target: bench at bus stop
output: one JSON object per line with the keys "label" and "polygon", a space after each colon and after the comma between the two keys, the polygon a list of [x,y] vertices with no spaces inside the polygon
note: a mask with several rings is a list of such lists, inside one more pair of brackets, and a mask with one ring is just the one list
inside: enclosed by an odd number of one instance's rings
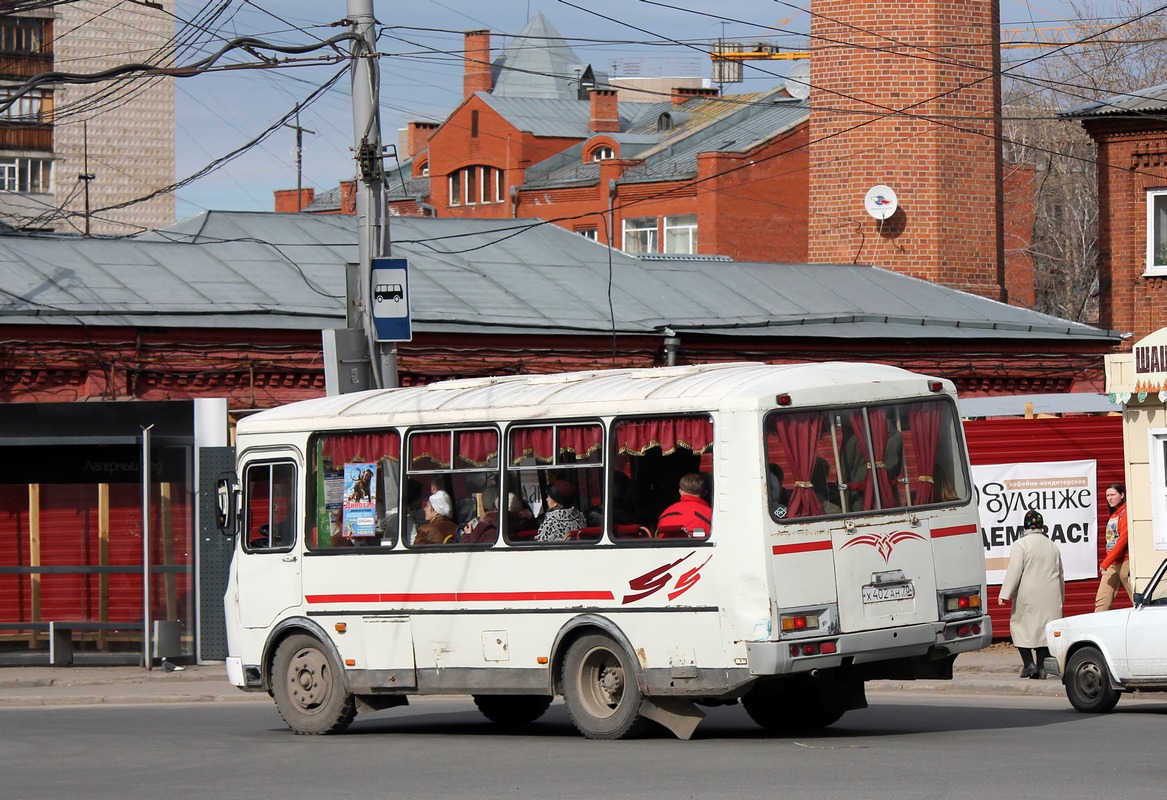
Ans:
{"label": "bench at bus stop", "polygon": [[52,620],[37,622],[0,622],[0,630],[27,631],[43,632],[47,634],[49,645],[49,666],[70,666],[74,664],[74,651],[73,632],[80,630],[121,630],[133,628],[141,628],[141,624],[121,622],[65,621]]}

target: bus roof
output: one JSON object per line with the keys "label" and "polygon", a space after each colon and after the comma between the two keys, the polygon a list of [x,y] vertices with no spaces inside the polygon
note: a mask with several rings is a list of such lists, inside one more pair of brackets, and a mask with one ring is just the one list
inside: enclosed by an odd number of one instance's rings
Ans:
{"label": "bus roof", "polygon": [[[257,413],[239,421],[239,433],[360,428],[375,425],[447,424],[478,416],[488,419],[552,419],[566,416],[752,409],[774,406],[777,394],[790,394],[794,407],[829,403],[842,404],[929,394],[927,377],[892,366],[861,363],[830,362],[810,364],[774,365],[754,363],[735,363],[491,377],[444,381],[422,386],[368,391],[308,400]],[[944,380],[944,391],[954,392],[953,384]]]}

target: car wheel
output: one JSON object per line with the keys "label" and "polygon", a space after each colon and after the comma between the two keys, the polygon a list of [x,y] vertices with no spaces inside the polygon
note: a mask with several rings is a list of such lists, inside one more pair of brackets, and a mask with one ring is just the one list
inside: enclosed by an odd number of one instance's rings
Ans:
{"label": "car wheel", "polygon": [[634,664],[623,648],[606,635],[585,635],[571,645],[564,658],[562,675],[565,703],[573,723],[584,736],[591,739],[622,739],[640,734],[647,728],[648,720],[639,714],[644,697],[638,685]]}
{"label": "car wheel", "polygon": [[356,715],[354,696],[345,691],[341,674],[331,655],[317,639],[303,634],[291,636],[281,643],[276,651],[272,675],[272,687],[278,711],[287,724],[298,734],[330,734],[346,729]]}
{"label": "car wheel", "polygon": [[1110,711],[1118,702],[1120,694],[1113,686],[1106,663],[1102,655],[1096,648],[1086,647],[1076,652],[1068,661],[1064,682],[1068,699],[1077,710],[1087,713],[1104,713]]}

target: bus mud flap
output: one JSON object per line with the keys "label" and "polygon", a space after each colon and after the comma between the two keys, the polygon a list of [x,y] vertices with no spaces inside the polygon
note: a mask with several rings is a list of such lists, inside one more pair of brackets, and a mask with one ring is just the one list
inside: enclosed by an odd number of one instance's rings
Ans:
{"label": "bus mud flap", "polygon": [[643,702],[640,711],[641,715],[663,726],[680,739],[688,741],[706,714],[691,701],[679,698],[661,697],[646,697]]}

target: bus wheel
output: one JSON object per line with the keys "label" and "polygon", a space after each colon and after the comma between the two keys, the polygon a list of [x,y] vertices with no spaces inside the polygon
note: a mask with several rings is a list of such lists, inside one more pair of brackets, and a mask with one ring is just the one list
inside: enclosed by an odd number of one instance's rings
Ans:
{"label": "bus wheel", "polygon": [[552,697],[540,695],[473,695],[473,699],[480,712],[490,721],[502,725],[520,725],[530,723],[538,719],[546,712],[552,701]]}
{"label": "bus wheel", "polygon": [[789,733],[816,730],[827,727],[840,719],[845,712],[826,709],[813,687],[791,687],[783,691],[759,693],[752,692],[742,697],[742,705],[752,720],[767,730],[778,733]]}
{"label": "bus wheel", "polygon": [[356,716],[354,697],[345,691],[340,671],[331,656],[318,640],[308,635],[294,635],[282,642],[277,649],[273,665],[272,685],[278,711],[287,724],[298,734],[329,734],[344,731]]}
{"label": "bus wheel", "polygon": [[1068,698],[1075,709],[1088,713],[1105,713],[1114,708],[1121,694],[1113,688],[1106,663],[1101,653],[1093,647],[1085,647],[1073,654],[1067,664],[1064,682]]}
{"label": "bus wheel", "polygon": [[592,739],[620,739],[638,735],[648,726],[648,720],[639,714],[644,696],[638,685],[633,664],[623,648],[606,635],[595,634],[582,637],[570,646],[563,661],[563,690],[567,709],[576,728],[586,737]]}

